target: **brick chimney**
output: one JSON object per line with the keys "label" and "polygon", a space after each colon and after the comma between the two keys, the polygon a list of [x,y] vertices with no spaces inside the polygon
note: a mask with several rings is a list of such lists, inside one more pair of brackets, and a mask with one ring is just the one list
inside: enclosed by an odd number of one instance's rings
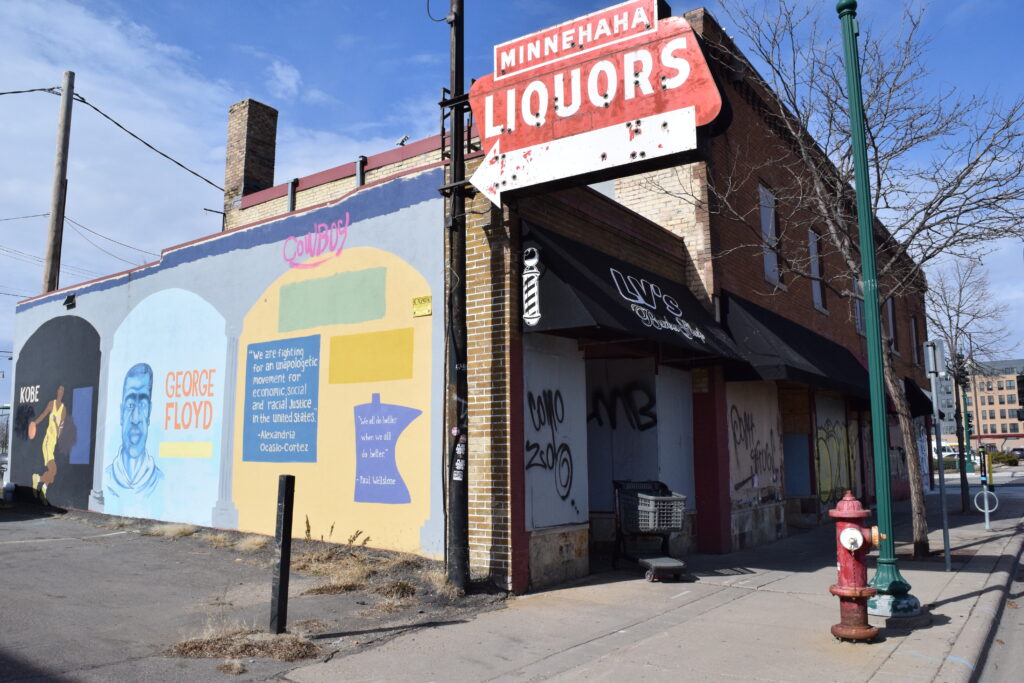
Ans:
{"label": "brick chimney", "polygon": [[238,209],[243,195],[247,195],[273,186],[276,144],[276,130],[278,113],[276,109],[252,99],[247,99],[231,106],[229,110],[226,155],[224,207],[225,214]]}

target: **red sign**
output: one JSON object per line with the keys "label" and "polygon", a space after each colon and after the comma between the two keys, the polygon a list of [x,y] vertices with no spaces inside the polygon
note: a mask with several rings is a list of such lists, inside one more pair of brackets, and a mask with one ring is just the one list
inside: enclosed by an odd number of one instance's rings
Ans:
{"label": "red sign", "polygon": [[[477,80],[470,90],[470,101],[485,149],[489,152],[497,145],[502,154],[523,149],[553,152],[556,141],[631,123],[628,135],[623,127],[623,145],[631,142],[642,128],[651,131],[654,116],[692,108],[694,126],[710,123],[720,112],[721,98],[692,28],[683,17],[657,18],[657,0],[633,0],[494,47],[495,73]],[[589,162],[556,177],[586,173],[600,167]],[[659,143],[657,153],[667,154],[682,150],[670,149]],[[565,149],[580,149],[581,138]],[[550,172],[536,175],[550,180]]]}

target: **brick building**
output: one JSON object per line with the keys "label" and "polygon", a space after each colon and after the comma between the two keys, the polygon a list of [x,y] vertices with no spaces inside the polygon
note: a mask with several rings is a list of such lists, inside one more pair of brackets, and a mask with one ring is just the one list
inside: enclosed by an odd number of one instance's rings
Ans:
{"label": "brick building", "polygon": [[[701,9],[686,15],[703,44],[730,115],[698,131],[698,149],[672,168],[617,179],[611,188],[567,187],[510,198],[498,209],[480,194],[466,200],[470,562],[472,573],[519,592],[586,574],[608,560],[615,532],[613,481],[659,480],[688,498],[683,530],[670,538],[673,552],[726,552],[781,539],[790,525],[816,524],[847,487],[869,499],[874,490],[861,305],[802,278],[779,277],[779,255],[802,253],[825,279],[841,271],[836,254],[818,250],[817,235],[787,232],[785,198],[772,194],[779,182],[757,151],[779,146],[780,136],[770,120],[770,94],[756,90],[718,49],[725,37],[709,15]],[[442,293],[446,268],[441,137],[430,138],[275,186],[273,172],[277,112],[249,99],[229,111],[223,233],[164,251],[160,263],[19,304],[18,387],[36,375],[44,399],[66,384],[39,360],[55,356],[48,340],[82,338],[96,355],[75,402],[92,405],[93,446],[58,458],[60,477],[78,471],[67,505],[109,510],[120,445],[117,424],[132,380],[146,371],[168,395],[159,415],[169,415],[178,384],[162,380],[187,367],[225,380],[210,408],[218,417],[204,432],[176,440],[166,419],[158,463],[167,476],[206,482],[198,518],[172,499],[123,513],[266,531],[269,517],[254,501],[267,498],[279,472],[297,476],[296,534],[305,516],[316,537],[342,519],[386,547],[436,556],[443,552],[444,429],[440,422],[445,371]],[[915,400],[922,384],[923,294],[917,293],[885,303],[885,319],[897,372]],[[757,169],[735,183],[734,201],[748,205],[758,237],[751,240],[750,226],[711,209],[713,190],[739,177],[737,168]],[[25,429],[16,428],[13,452],[17,483],[39,489],[32,475],[39,448]],[[210,309],[207,318],[172,340],[153,336],[163,317]],[[900,434],[889,421],[894,492],[908,490]],[[302,414],[277,410],[272,391],[319,398]],[[311,411],[320,429],[254,430],[252,424],[304,422]],[[167,347],[143,364],[141,337]],[[18,405],[28,423],[43,404]],[[468,156],[469,174],[482,161],[480,152]],[[65,311],[70,294],[77,295],[77,312]],[[399,423],[409,428],[383,431],[377,425]],[[289,373],[266,374],[282,361]]]}

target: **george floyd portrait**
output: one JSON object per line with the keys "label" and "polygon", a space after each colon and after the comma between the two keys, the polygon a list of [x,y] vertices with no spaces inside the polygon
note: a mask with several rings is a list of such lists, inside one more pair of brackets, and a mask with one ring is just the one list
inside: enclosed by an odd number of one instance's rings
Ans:
{"label": "george floyd portrait", "polygon": [[153,381],[153,370],[147,363],[137,363],[130,368],[125,375],[120,406],[121,444],[113,461],[105,470],[105,495],[121,499],[133,498],[138,499],[148,498],[159,486],[163,478],[163,474],[148,451],[147,442],[150,421]]}

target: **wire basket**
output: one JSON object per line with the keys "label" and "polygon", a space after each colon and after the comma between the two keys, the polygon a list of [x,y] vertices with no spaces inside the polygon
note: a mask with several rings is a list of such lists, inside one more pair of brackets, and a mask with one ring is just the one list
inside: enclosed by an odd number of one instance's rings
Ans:
{"label": "wire basket", "polygon": [[683,513],[687,496],[670,492],[665,495],[656,495],[639,491],[619,490],[618,495],[621,529],[623,533],[662,533],[683,530]]}

